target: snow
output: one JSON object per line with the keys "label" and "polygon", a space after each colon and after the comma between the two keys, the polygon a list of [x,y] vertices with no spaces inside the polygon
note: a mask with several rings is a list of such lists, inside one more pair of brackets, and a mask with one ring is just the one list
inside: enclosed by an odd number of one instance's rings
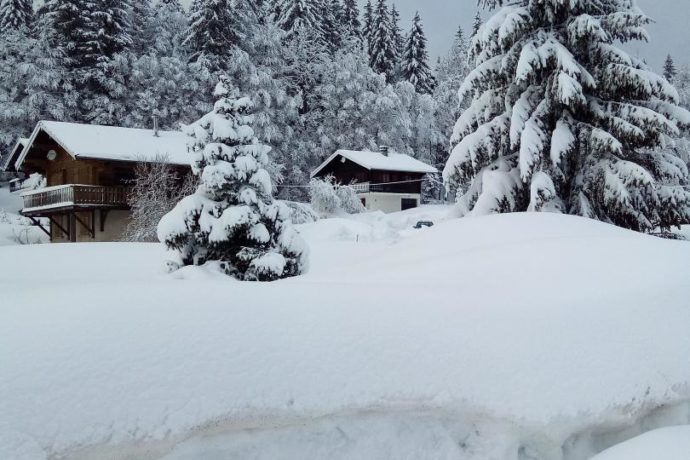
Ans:
{"label": "snow", "polygon": [[[379,213],[359,215],[348,219],[327,219],[297,227],[311,247],[310,274],[274,283],[242,283],[201,268],[187,268],[166,275],[162,244],[79,244],[0,248],[0,259],[14,262],[0,265],[3,319],[0,323],[0,458],[43,460],[49,458],[167,459],[422,458],[514,460],[520,458],[584,460],[622,440],[620,433],[690,422],[690,369],[686,364],[690,349],[690,280],[687,276],[690,243],[653,238],[578,217],[546,214],[515,214],[448,220],[448,207],[433,207],[387,216]],[[411,229],[417,220],[434,220],[433,228]]]}
{"label": "snow", "polygon": [[369,170],[395,171],[399,172],[422,173],[436,173],[439,171],[432,166],[415,159],[408,155],[390,152],[386,155],[380,152],[357,151],[345,150],[338,150],[316,169],[312,172],[311,177],[315,177],[320,171],[337,158],[341,157],[353,162]]}
{"label": "snow", "polygon": [[687,460],[690,453],[690,426],[677,426],[652,431],[634,439],[611,448],[593,458],[593,460]]}
{"label": "snow", "polygon": [[[153,130],[126,128],[110,126],[93,125],[48,121],[40,121],[36,127],[28,143],[30,148],[40,132],[44,131],[72,156],[76,158],[86,158],[121,161],[151,161],[164,157],[169,163],[179,165],[190,165],[193,157],[187,150],[187,138],[182,132],[172,131],[159,131],[159,137],[154,136]],[[30,149],[25,148],[17,161],[17,168],[21,165]]]}
{"label": "snow", "polygon": [[19,215],[19,211],[23,208],[23,200],[18,194],[11,194],[7,185],[0,182],[0,246],[24,244],[47,243],[48,239],[46,234],[36,227],[31,225],[29,220]]}

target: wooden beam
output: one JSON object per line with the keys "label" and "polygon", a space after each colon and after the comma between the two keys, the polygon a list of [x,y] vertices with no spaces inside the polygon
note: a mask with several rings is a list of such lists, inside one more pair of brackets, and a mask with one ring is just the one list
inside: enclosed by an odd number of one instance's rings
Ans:
{"label": "wooden beam", "polygon": [[103,232],[105,231],[105,223],[109,211],[105,209],[101,209],[100,212],[100,231]]}
{"label": "wooden beam", "polygon": [[41,223],[41,222],[32,217],[29,217],[29,218],[32,222],[34,226],[38,227],[39,229],[45,233],[52,239],[52,236],[49,230],[46,229]]}
{"label": "wooden beam", "polygon": [[[95,240],[95,230],[92,225],[91,227],[81,219],[79,217],[76,212],[75,214],[74,212],[74,217],[76,221],[84,227],[90,234],[93,240],[94,238]],[[75,229],[75,234],[76,232],[76,227]]]}
{"label": "wooden beam", "polygon": [[70,235],[69,231],[67,230],[54,219],[53,216],[50,216],[48,217],[52,225],[53,225],[64,233],[67,238],[69,239]]}

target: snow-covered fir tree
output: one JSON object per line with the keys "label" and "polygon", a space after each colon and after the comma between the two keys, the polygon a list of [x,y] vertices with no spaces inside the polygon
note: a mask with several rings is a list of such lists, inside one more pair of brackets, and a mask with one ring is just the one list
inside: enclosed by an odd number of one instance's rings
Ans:
{"label": "snow-covered fir tree", "polygon": [[110,59],[116,54],[129,49],[133,45],[132,33],[133,29],[131,19],[132,5],[131,0],[92,0],[90,9],[86,10],[86,24],[85,31],[87,39],[84,58],[87,63],[101,62]]}
{"label": "snow-covered fir tree", "polygon": [[343,43],[344,33],[343,9],[340,0],[321,0],[323,3],[320,9],[322,11],[321,18],[321,29],[323,32],[324,39],[328,47],[329,51],[333,53],[341,47]]}
{"label": "snow-covered fir tree", "polygon": [[233,10],[231,0],[196,0],[191,8],[189,25],[184,42],[189,48],[192,54],[192,59],[197,60],[202,59],[209,63],[213,70],[221,70],[226,68],[229,51],[239,42],[238,32],[239,24]]}
{"label": "snow-covered fir tree", "polygon": [[417,12],[414,18],[412,28],[408,35],[406,45],[402,57],[401,64],[402,78],[414,85],[417,92],[421,93],[432,94],[435,84],[435,80],[431,70],[428,64],[428,59],[427,42],[419,13]]}
{"label": "snow-covered fir tree", "polygon": [[362,28],[362,35],[369,57],[372,53],[371,46],[373,42],[374,22],[374,10],[373,5],[371,0],[367,0],[364,8]]}
{"label": "snow-covered fir tree", "polygon": [[243,281],[270,281],[302,274],[307,268],[307,247],[291,225],[287,206],[273,200],[271,178],[265,169],[270,148],[258,142],[250,125],[253,121],[251,99],[240,96],[227,77],[222,77],[214,93],[218,98],[214,110],[185,129],[191,137],[190,148],[197,156],[192,170],[200,179],[200,185],[195,194],[183,199],[173,210],[161,220],[158,230],[159,239],[178,256],[177,266],[215,263],[227,274]]}
{"label": "snow-covered fir tree", "polygon": [[342,21],[343,32],[345,39],[354,40],[352,39],[361,40],[362,36],[362,25],[360,21],[360,15],[357,0],[343,0]]}
{"label": "snow-covered fir tree", "polygon": [[[442,134],[444,140],[435,146],[435,153],[432,163],[439,171],[443,170],[448,159],[450,142],[455,124],[466,105],[458,98],[458,90],[469,73],[468,54],[468,44],[463,29],[459,27],[453,45],[447,55],[440,58],[436,71],[436,86],[434,90],[433,97],[436,103],[436,111],[434,118],[439,130]],[[442,181],[440,177],[431,177],[434,183],[430,185],[430,194],[437,197],[439,196]]]}
{"label": "snow-covered fir tree", "polygon": [[675,64],[670,54],[668,54],[664,64],[663,76],[670,82],[673,83],[675,77],[677,72],[676,69]]}
{"label": "snow-covered fir tree", "polygon": [[[154,22],[154,8],[151,0],[137,0],[132,3],[128,13],[131,19],[130,33],[132,41],[132,48],[138,55],[142,54],[151,47],[151,44],[155,42],[159,32],[157,26]],[[165,6],[166,0],[163,0],[163,6]]]}
{"label": "snow-covered fir tree", "polygon": [[323,37],[322,23],[321,18],[323,11],[320,11],[319,4],[320,0],[277,0],[279,14],[277,18],[277,25],[285,31],[287,38],[292,38],[294,35],[303,34],[308,30],[315,37]]}
{"label": "snow-covered fir tree", "polygon": [[474,18],[473,23],[472,33],[471,37],[474,37],[479,31],[483,23],[481,15],[479,11],[477,11]]}
{"label": "snow-covered fir tree", "polygon": [[186,31],[189,26],[187,18],[187,14],[184,10],[179,0],[159,0],[153,7],[151,23],[151,28],[156,31],[153,40],[153,46],[156,52],[165,56],[180,55]]}
{"label": "snow-covered fir tree", "polygon": [[372,29],[370,41],[370,66],[377,72],[386,75],[387,81],[393,81],[397,65],[398,53],[389,10],[386,0],[378,0],[373,17]]}
{"label": "snow-covered fir tree", "polygon": [[84,0],[46,0],[42,10],[41,26],[43,27],[50,44],[66,60],[65,64],[70,68],[77,68],[93,64],[85,62],[88,41],[93,38],[89,30],[89,23],[94,6],[92,2]]}
{"label": "snow-covered fir tree", "polygon": [[0,0],[0,33],[12,29],[16,30],[24,28],[30,28],[33,20],[33,15],[34,13],[32,0]]}
{"label": "snow-covered fir tree", "polygon": [[392,35],[392,39],[394,44],[395,56],[396,62],[399,62],[403,53],[405,48],[406,42],[402,29],[400,25],[400,15],[395,4],[391,5],[390,28]]}
{"label": "snow-covered fir tree", "polygon": [[[453,142],[455,146],[444,172],[444,179],[463,188],[459,203],[460,214],[523,211],[544,211],[565,212],[597,219],[640,231],[667,228],[690,221],[690,193],[682,187],[688,176],[687,168],[677,156],[664,148],[665,136],[678,134],[680,126],[690,126],[690,113],[678,107],[678,92],[662,77],[655,74],[642,62],[614,45],[618,41],[625,42],[646,37],[644,27],[650,20],[627,0],[575,0],[565,3],[558,0],[520,0],[502,8],[480,30],[472,41],[472,54],[477,66],[463,83],[459,94],[473,96],[471,106],[460,117],[456,125]],[[501,4],[503,0],[487,0],[491,7]]]}

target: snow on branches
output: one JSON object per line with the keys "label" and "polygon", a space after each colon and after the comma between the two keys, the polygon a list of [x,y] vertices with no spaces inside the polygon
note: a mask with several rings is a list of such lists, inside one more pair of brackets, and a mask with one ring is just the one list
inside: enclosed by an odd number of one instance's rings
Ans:
{"label": "snow on branches", "polygon": [[190,136],[190,148],[197,156],[192,170],[201,180],[196,193],[183,199],[174,210],[162,219],[158,228],[159,239],[178,255],[177,265],[202,265],[209,262],[217,264],[227,274],[244,281],[270,281],[298,275],[305,271],[307,262],[307,249],[302,239],[290,225],[290,213],[285,204],[273,201],[271,180],[266,169],[270,148],[258,142],[251,127],[253,105],[249,98],[240,96],[227,77],[222,77],[214,93],[218,98],[213,111],[185,129]]}
{"label": "snow on branches", "polygon": [[452,141],[453,149],[443,176],[450,185],[458,188],[461,214],[541,210],[579,214],[640,231],[649,231],[690,222],[690,192],[682,187],[688,180],[688,172],[670,147],[669,137],[690,126],[690,113],[678,106],[679,94],[667,80],[651,71],[646,64],[617,47],[614,43],[648,38],[643,27],[651,21],[630,0],[523,0],[508,2],[501,0],[483,0],[484,7],[501,8],[475,33],[470,46],[470,58],[476,65],[460,87],[459,94],[472,99],[469,109],[458,118]]}

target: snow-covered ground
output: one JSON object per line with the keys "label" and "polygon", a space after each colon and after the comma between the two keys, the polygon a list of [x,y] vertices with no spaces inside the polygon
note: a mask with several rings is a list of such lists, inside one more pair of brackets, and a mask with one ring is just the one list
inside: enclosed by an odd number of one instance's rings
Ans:
{"label": "snow-covered ground", "polygon": [[592,460],[687,460],[690,456],[690,426],[677,426],[652,431],[629,441],[613,447],[598,455]]}
{"label": "snow-covered ground", "polygon": [[[159,245],[112,244],[56,245],[0,248],[0,260],[14,263],[0,265],[0,458],[5,459],[323,459],[462,459],[483,460],[586,459],[619,442],[657,427],[690,423],[690,275],[690,243],[653,238],[577,217],[543,214],[517,214],[443,221],[448,210],[439,206],[388,216],[374,214],[307,224],[299,228],[312,247],[311,272],[306,276],[270,284],[239,283],[194,267],[169,275],[164,273],[165,254]],[[417,220],[435,220],[434,228],[410,230]]]}

